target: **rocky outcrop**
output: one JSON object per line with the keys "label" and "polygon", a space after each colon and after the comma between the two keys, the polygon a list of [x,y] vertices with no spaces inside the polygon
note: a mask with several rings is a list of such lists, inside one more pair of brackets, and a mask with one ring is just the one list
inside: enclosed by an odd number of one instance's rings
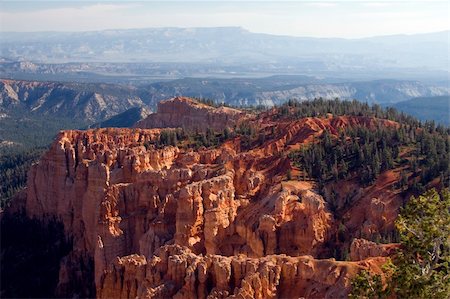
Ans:
{"label": "rocky outcrop", "polygon": [[383,119],[358,116],[334,116],[330,113],[327,118],[309,117],[293,121],[292,120],[275,122],[270,121],[273,116],[271,111],[262,115],[263,123],[268,124],[267,128],[276,127],[280,135],[266,143],[263,150],[265,154],[272,154],[290,149],[297,149],[302,145],[313,142],[315,138],[320,137],[326,130],[330,135],[338,136],[341,130],[350,127],[355,127],[360,126],[374,129],[379,126],[391,128],[398,128],[399,124],[393,121]]}
{"label": "rocky outcrop", "polygon": [[386,238],[386,232],[393,232],[395,220],[404,200],[402,195],[395,191],[395,186],[399,179],[400,172],[395,170],[390,170],[381,174],[377,180],[371,185],[365,188],[360,188],[356,183],[345,184],[341,184],[339,192],[346,194],[347,198],[353,202],[344,216],[344,224],[348,230],[358,232],[353,235],[367,239],[381,239],[381,232]]}
{"label": "rocky outcrop", "polygon": [[383,257],[361,262],[337,262],[333,260],[318,260],[309,256],[291,257],[284,255],[269,255],[259,259],[254,259],[243,256],[226,257],[217,255],[198,256],[184,248],[174,245],[161,247],[156,255],[149,259],[142,255],[135,254],[116,258],[106,271],[97,294],[98,298],[250,298],[296,298],[300,297],[311,298],[347,298],[351,277],[361,269],[370,269],[376,273],[381,273],[379,265],[386,261]]}
{"label": "rocky outcrop", "polygon": [[[155,147],[151,143],[159,137],[160,129],[101,129],[61,132],[49,150],[29,172],[26,198],[15,203],[24,208],[28,217],[41,220],[56,219],[64,225],[65,234],[73,245],[70,253],[61,260],[57,294],[61,296],[74,296],[76,287],[93,281],[99,298],[168,298],[220,298],[230,296],[236,298],[265,298],[316,297],[335,298],[345,297],[349,290],[349,280],[359,269],[366,268],[374,272],[385,259],[376,259],[355,263],[321,259],[330,257],[338,223],[322,196],[318,194],[312,183],[284,182],[286,171],[291,168],[289,161],[281,152],[320,135],[326,128],[342,127],[353,123],[369,126],[380,121],[356,118],[334,119],[311,118],[288,125],[282,122],[262,126],[263,129],[276,126],[273,134],[268,136],[266,141],[248,149],[241,146],[239,137],[233,138],[214,148],[200,148],[196,151],[180,146]],[[176,110],[190,103],[182,98],[165,102],[151,122],[152,126],[159,126],[160,114],[189,115],[180,122],[173,116],[165,126],[191,125],[205,112],[203,120],[213,127],[242,120],[239,113],[215,118],[215,109],[198,104],[186,110]],[[355,249],[355,256],[366,258],[379,252],[362,253]],[[385,208],[374,211],[374,215],[386,214]],[[73,265],[84,264],[85,273]],[[373,226],[383,225],[372,221]],[[20,209],[12,206],[11,211]]]}
{"label": "rocky outcrop", "polygon": [[351,244],[350,249],[350,260],[354,261],[358,261],[366,259],[372,257],[380,256],[381,257],[391,256],[399,246],[398,244],[379,244],[363,239],[359,239],[355,238]]}
{"label": "rocky outcrop", "polygon": [[208,128],[217,131],[221,131],[226,127],[232,128],[238,121],[243,119],[246,114],[239,110],[223,106],[218,108],[207,105],[193,100],[189,98],[181,97],[176,97],[169,100],[162,101],[158,103],[157,113],[149,115],[146,119],[138,122],[135,126],[139,128],[165,128],[169,127],[173,128],[180,127],[185,129],[202,131]]}

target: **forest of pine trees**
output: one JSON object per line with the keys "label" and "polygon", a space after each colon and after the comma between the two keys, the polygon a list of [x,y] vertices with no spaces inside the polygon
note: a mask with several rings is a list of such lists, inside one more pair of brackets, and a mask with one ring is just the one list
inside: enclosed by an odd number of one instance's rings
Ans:
{"label": "forest of pine trees", "polygon": [[12,198],[17,192],[21,190],[26,183],[27,171],[32,164],[39,159],[45,149],[45,148],[40,147],[28,150],[20,151],[0,156],[0,198],[2,199],[0,202],[2,209],[4,204]]}
{"label": "forest of pine trees", "polygon": [[222,132],[216,132],[209,128],[205,131],[189,131],[181,129],[165,129],[161,131],[159,138],[155,141],[150,141],[145,144],[146,148],[153,146],[158,149],[162,148],[166,146],[176,146],[182,148],[190,148],[197,149],[201,147],[211,147],[216,146],[222,143],[232,137],[236,136],[236,133],[231,132],[229,128],[225,127]]}
{"label": "forest of pine trees", "polygon": [[0,141],[5,140],[13,143],[10,145],[0,145],[0,208],[3,208],[12,197],[25,186],[27,173],[30,166],[38,160],[42,154],[48,147],[57,133],[63,129],[83,128],[87,124],[67,119],[35,115],[25,115],[18,110],[16,113],[10,113],[8,117],[0,118]]}
{"label": "forest of pine trees", "polygon": [[[352,172],[357,172],[361,183],[365,185],[373,183],[380,173],[396,166],[405,166],[412,174],[412,186],[404,186],[409,183],[405,170],[400,175],[399,187],[411,187],[418,192],[423,191],[423,187],[433,179],[439,177],[443,185],[448,182],[450,168],[449,164],[450,158],[450,140],[446,130],[439,130],[434,126],[427,124],[420,128],[413,125],[402,125],[400,129],[380,128],[372,130],[362,127],[351,128],[341,132],[339,136],[334,138],[326,131],[317,141],[302,149],[291,153],[289,157],[294,164],[306,170],[309,176],[321,182],[334,181],[345,178]],[[400,157],[400,150],[410,151],[404,158]]]}
{"label": "forest of pine trees", "polygon": [[[371,184],[382,171],[399,166],[405,166],[397,186],[405,190],[411,188],[419,192],[423,191],[427,183],[436,178],[448,185],[449,175],[449,155],[450,149],[449,138],[450,128],[435,124],[433,121],[421,122],[413,117],[398,112],[392,108],[385,109],[378,105],[370,105],[356,101],[325,100],[320,98],[310,101],[302,101],[290,100],[276,108],[275,118],[299,119],[305,117],[326,117],[328,113],[335,115],[351,115],[383,118],[398,121],[401,125],[399,130],[381,128],[370,130],[361,127],[345,130],[336,138],[327,133],[308,147],[290,154],[293,163],[305,169],[308,175],[321,183],[346,178],[350,173],[358,171],[361,184]],[[38,159],[59,129],[83,127],[83,124],[70,122],[66,120],[43,117],[29,117],[25,118],[16,116],[0,120],[0,138],[17,142],[18,145],[8,148],[0,148],[0,201],[2,206],[25,185],[27,172],[31,164]],[[163,130],[158,140],[144,145],[159,148],[169,145],[195,149],[216,146],[231,138],[240,137],[241,147],[245,150],[262,144],[269,138],[273,138],[275,132],[260,131],[250,123],[243,123],[233,129],[225,128],[221,133],[209,129],[199,132],[188,132],[181,129],[171,129]],[[209,99],[201,99],[200,101],[216,107],[221,105]],[[260,107],[248,108],[253,111],[265,110]],[[402,157],[401,150],[410,152]]]}
{"label": "forest of pine trees", "polygon": [[[390,107],[384,108],[377,104],[371,105],[356,100],[350,101],[342,101],[338,99],[328,100],[319,98],[309,101],[298,101],[294,99],[289,100],[278,108],[278,117],[282,118],[283,117],[298,119],[306,117],[324,117],[329,113],[330,113],[336,116],[342,115],[367,116],[392,120],[401,123],[417,126],[421,126],[421,122],[412,116],[399,112],[395,109]],[[448,130],[449,129],[439,125],[440,128]]]}

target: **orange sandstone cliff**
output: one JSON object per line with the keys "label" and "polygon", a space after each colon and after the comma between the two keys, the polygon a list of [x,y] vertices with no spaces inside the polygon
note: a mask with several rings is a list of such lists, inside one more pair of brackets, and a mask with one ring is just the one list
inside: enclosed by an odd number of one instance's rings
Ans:
{"label": "orange sandstone cliff", "polygon": [[246,117],[245,113],[239,110],[223,106],[216,108],[185,97],[176,97],[171,99],[159,102],[157,109],[158,113],[151,114],[147,118],[136,123],[135,127],[142,128],[161,128],[176,127],[187,128],[193,130],[205,130],[208,128],[220,131],[227,127],[233,127],[239,121]]}
{"label": "orange sandstone cliff", "polygon": [[[369,231],[380,231],[390,227],[400,204],[395,201],[396,196],[389,188],[369,190],[356,195],[352,212],[343,217],[333,214],[312,181],[285,181],[285,173],[291,166],[284,152],[313,140],[326,129],[337,134],[339,128],[355,125],[369,126],[397,124],[388,121],[358,117],[309,118],[291,122],[262,120],[234,109],[224,112],[184,98],[176,98],[159,104],[159,112],[140,122],[132,129],[103,129],[61,132],[49,150],[29,172],[26,197],[17,201],[10,211],[23,209],[28,217],[45,221],[50,218],[63,222],[65,235],[73,243],[70,253],[61,260],[56,293],[61,296],[85,295],[89,283],[95,290],[95,296],[101,298],[345,298],[349,291],[351,278],[362,268],[378,273],[387,256],[387,249],[356,241],[352,242],[350,256],[352,261],[337,261],[330,256],[341,241],[337,237],[338,227],[344,223],[349,235],[362,236]],[[161,127],[181,127],[192,129],[207,126],[218,130],[245,120],[268,132],[275,128],[263,143],[244,149],[235,137],[214,148],[201,148],[197,150],[171,146],[160,148],[147,145],[159,137]]]}

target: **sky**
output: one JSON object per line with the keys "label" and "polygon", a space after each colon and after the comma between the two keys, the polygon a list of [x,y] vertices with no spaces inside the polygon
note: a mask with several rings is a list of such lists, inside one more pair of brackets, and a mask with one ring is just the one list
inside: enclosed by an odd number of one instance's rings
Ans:
{"label": "sky", "polygon": [[379,1],[348,1],[344,0],[338,1],[222,1],[218,0],[200,1],[42,1],[0,1],[0,32],[15,31],[25,32],[42,31],[81,31],[157,27],[203,27],[238,26],[254,32],[298,36],[356,38],[383,35],[423,33],[450,30],[450,17],[449,1],[418,1],[414,0],[392,1],[387,0]]}

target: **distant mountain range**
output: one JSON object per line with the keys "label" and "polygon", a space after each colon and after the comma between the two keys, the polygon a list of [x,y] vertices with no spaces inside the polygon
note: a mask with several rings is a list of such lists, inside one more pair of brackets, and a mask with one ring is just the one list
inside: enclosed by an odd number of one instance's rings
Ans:
{"label": "distant mountain range", "polygon": [[8,112],[9,111],[28,113],[61,117],[89,123],[101,121],[111,117],[132,107],[145,105],[144,101],[137,95],[137,91],[135,87],[107,84],[90,84],[68,83],[27,81],[0,80],[0,111]]}
{"label": "distant mountain range", "polygon": [[450,94],[450,87],[433,84],[427,84],[416,81],[386,80],[379,80],[360,82],[333,82],[301,76],[274,76],[265,78],[254,79],[246,78],[223,79],[205,78],[188,78],[151,84],[144,87],[146,99],[155,102],[174,96],[184,96],[208,98],[221,102],[238,106],[245,105],[266,105],[270,106],[280,104],[290,99],[306,100],[321,97],[327,99],[356,99],[363,102],[384,104],[398,102],[421,96],[437,96]]}
{"label": "distant mountain range", "polygon": [[[0,34],[0,57],[4,63],[22,62],[21,67],[35,73],[40,68],[39,63],[49,64],[64,63],[161,63],[156,69],[165,67],[166,63],[184,64],[169,68],[167,76],[172,75],[179,78],[184,71],[188,71],[187,77],[199,74],[273,74],[306,74],[326,76],[351,76],[359,78],[370,76],[378,78],[411,78],[437,77],[444,78],[448,75],[449,57],[449,40],[447,31],[427,34],[385,36],[357,39],[298,37],[253,33],[238,27],[221,27],[217,28],[158,28],[80,32],[45,32],[19,33],[13,32]],[[76,68],[73,64],[71,72],[101,72],[106,69],[80,66]],[[139,65],[125,67],[137,75],[142,70]],[[125,74],[119,66],[109,67],[109,72]]]}
{"label": "distant mountain range", "polygon": [[450,88],[446,86],[427,84],[415,81],[383,80],[360,82],[335,82],[303,76],[274,76],[260,79],[250,78],[220,79],[204,78],[188,78],[170,81],[158,82],[146,85],[135,86],[119,84],[43,82],[12,80],[0,80],[0,112],[6,115],[12,111],[16,113],[43,115],[72,119],[87,125],[102,122],[133,107],[155,108],[159,101],[176,96],[187,96],[201,98],[208,98],[220,103],[225,103],[238,106],[261,105],[271,106],[280,104],[290,99],[306,100],[321,97],[327,99],[356,99],[364,102],[391,105],[417,97],[428,97],[450,95]]}
{"label": "distant mountain range", "polygon": [[142,107],[133,107],[104,121],[88,126],[91,128],[103,128],[110,127],[119,128],[132,127],[136,123],[141,120],[146,118],[151,112],[147,109]]}

